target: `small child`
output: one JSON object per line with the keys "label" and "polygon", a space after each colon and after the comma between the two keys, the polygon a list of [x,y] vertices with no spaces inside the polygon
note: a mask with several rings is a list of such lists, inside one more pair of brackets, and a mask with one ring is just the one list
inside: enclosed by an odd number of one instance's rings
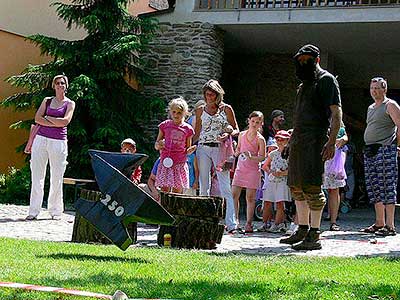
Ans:
{"label": "small child", "polygon": [[239,225],[239,200],[242,188],[246,188],[246,195],[247,211],[246,216],[247,221],[245,227],[245,233],[253,233],[253,226],[252,224],[255,206],[256,190],[260,186],[261,176],[259,165],[260,162],[263,161],[266,155],[266,145],[265,140],[260,131],[263,125],[263,114],[259,111],[253,111],[248,118],[248,129],[239,133],[238,145],[234,154],[239,157],[232,184],[232,191],[234,200],[237,223]]}
{"label": "small child", "polygon": [[158,202],[160,201],[159,196],[159,192],[156,186],[155,185],[157,169],[160,162],[160,158],[158,158],[153,165],[150,175],[148,179],[147,184],[140,184],[139,187],[140,187],[146,191],[147,193],[151,194],[154,199]]}
{"label": "small child", "polygon": [[210,191],[210,196],[221,196],[221,192],[220,192],[218,179],[217,174],[213,167],[211,167],[210,176],[211,180]]}
{"label": "small child", "polygon": [[[261,188],[262,192],[262,196],[261,199],[263,199],[263,216],[262,214],[263,224],[256,230],[259,232],[265,232],[269,230],[273,222],[273,211],[271,206],[266,207],[265,201],[263,195],[267,187],[269,182],[268,175],[264,169],[265,160],[262,165],[262,170],[264,174],[264,180],[263,184]],[[273,151],[279,148],[274,137],[269,137],[267,141],[267,157]]]}
{"label": "small child", "polygon": [[291,135],[285,130],[281,130],[276,133],[275,137],[278,147],[279,148],[271,152],[263,166],[263,170],[267,171],[269,182],[263,195],[264,205],[264,210],[270,210],[272,206],[272,202],[276,204],[276,211],[275,222],[268,231],[276,233],[286,233],[285,216],[285,207],[284,202],[286,201],[290,202],[291,200],[290,190],[287,184],[288,164],[288,159],[282,158],[282,152],[288,143]]}
{"label": "small child", "polygon": [[229,125],[224,128],[224,132],[222,133],[227,133],[230,135],[227,139],[220,143],[219,150],[219,162],[216,167],[216,171],[220,172],[228,170],[233,170],[234,164],[235,159],[233,146],[233,142],[232,138],[230,134],[232,133],[234,129],[231,125]]}
{"label": "small child", "polygon": [[[197,192],[199,188],[199,169],[196,155],[196,151],[192,153],[187,155],[187,162],[189,170],[189,187],[188,189],[184,189],[184,194],[189,195],[196,196],[198,192]],[[190,112],[191,116],[188,118],[187,123],[188,123],[194,128],[196,121],[196,117],[195,113],[196,109],[206,104],[204,100],[200,100],[195,103],[195,104],[191,113]]]}
{"label": "small child", "polygon": [[155,150],[161,150],[160,163],[157,170],[156,181],[156,186],[160,187],[163,192],[169,192],[182,193],[184,188],[189,188],[189,172],[187,162],[187,155],[195,152],[196,146],[192,146],[192,139],[194,132],[192,126],[184,121],[188,111],[188,105],[184,99],[180,97],[170,101],[168,106],[171,119],[166,120],[159,124],[159,131],[155,145]]}
{"label": "small child", "polygon": [[[121,153],[132,153],[132,154],[136,153],[137,149],[136,147],[136,143],[133,139],[129,138],[125,139],[121,142]],[[130,180],[136,184],[138,185],[140,182],[142,174],[142,171],[141,166],[138,166],[138,167],[134,169],[130,177]]]}
{"label": "small child", "polygon": [[196,154],[195,152],[192,153],[188,155],[187,156],[187,161],[189,172],[189,187],[188,189],[184,189],[183,193],[187,195],[196,196],[197,195],[197,191],[199,187],[199,169]]}

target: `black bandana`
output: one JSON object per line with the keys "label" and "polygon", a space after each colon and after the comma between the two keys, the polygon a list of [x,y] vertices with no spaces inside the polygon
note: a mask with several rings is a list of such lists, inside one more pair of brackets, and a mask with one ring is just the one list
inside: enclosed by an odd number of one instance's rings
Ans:
{"label": "black bandana", "polygon": [[307,61],[302,64],[296,59],[295,61],[296,71],[296,75],[301,81],[308,80],[314,80],[316,79],[317,67],[317,63],[315,58],[309,58]]}

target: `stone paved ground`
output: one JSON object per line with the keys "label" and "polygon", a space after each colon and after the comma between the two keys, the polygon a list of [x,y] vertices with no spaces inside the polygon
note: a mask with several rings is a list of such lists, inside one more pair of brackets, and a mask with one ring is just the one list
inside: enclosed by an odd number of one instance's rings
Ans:
{"label": "stone paved ground", "polygon": [[[220,245],[212,252],[223,253],[241,253],[261,255],[268,255],[272,254],[281,255],[333,256],[349,257],[362,256],[400,256],[400,235],[382,238],[369,234],[360,233],[359,229],[372,224],[374,217],[373,209],[356,209],[347,214],[342,214],[339,221],[343,231],[335,232],[324,231],[322,235],[322,250],[297,252],[285,245],[279,244],[280,235],[269,233],[240,234],[232,235],[225,234]],[[37,221],[24,221],[28,211],[28,206],[0,205],[0,236],[5,237],[53,241],[70,241],[72,234],[74,216],[73,212],[65,212],[60,221],[52,220],[46,210],[42,212]],[[138,231],[138,244],[132,247],[143,247],[156,246],[157,227],[140,224]],[[322,230],[328,229],[328,222],[323,222]],[[400,220],[398,213],[395,220]],[[261,224],[256,222],[256,226]]]}

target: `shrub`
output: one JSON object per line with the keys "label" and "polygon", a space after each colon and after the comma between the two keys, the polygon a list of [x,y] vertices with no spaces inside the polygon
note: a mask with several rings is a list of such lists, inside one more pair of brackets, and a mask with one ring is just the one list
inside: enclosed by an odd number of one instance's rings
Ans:
{"label": "shrub", "polygon": [[0,174],[0,203],[10,203],[20,205],[29,205],[30,184],[31,178],[29,165],[26,165],[20,169],[16,169],[15,167],[10,167],[7,174]]}

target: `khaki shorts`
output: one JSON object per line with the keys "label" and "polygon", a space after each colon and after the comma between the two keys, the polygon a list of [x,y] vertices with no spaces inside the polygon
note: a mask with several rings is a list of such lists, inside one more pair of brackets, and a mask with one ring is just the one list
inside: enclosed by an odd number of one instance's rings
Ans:
{"label": "khaki shorts", "polygon": [[322,191],[321,186],[310,186],[299,188],[301,187],[292,187],[294,186],[290,187],[292,198],[297,201],[306,201],[309,205],[310,210],[322,210],[325,205],[326,201],[325,195]]}

